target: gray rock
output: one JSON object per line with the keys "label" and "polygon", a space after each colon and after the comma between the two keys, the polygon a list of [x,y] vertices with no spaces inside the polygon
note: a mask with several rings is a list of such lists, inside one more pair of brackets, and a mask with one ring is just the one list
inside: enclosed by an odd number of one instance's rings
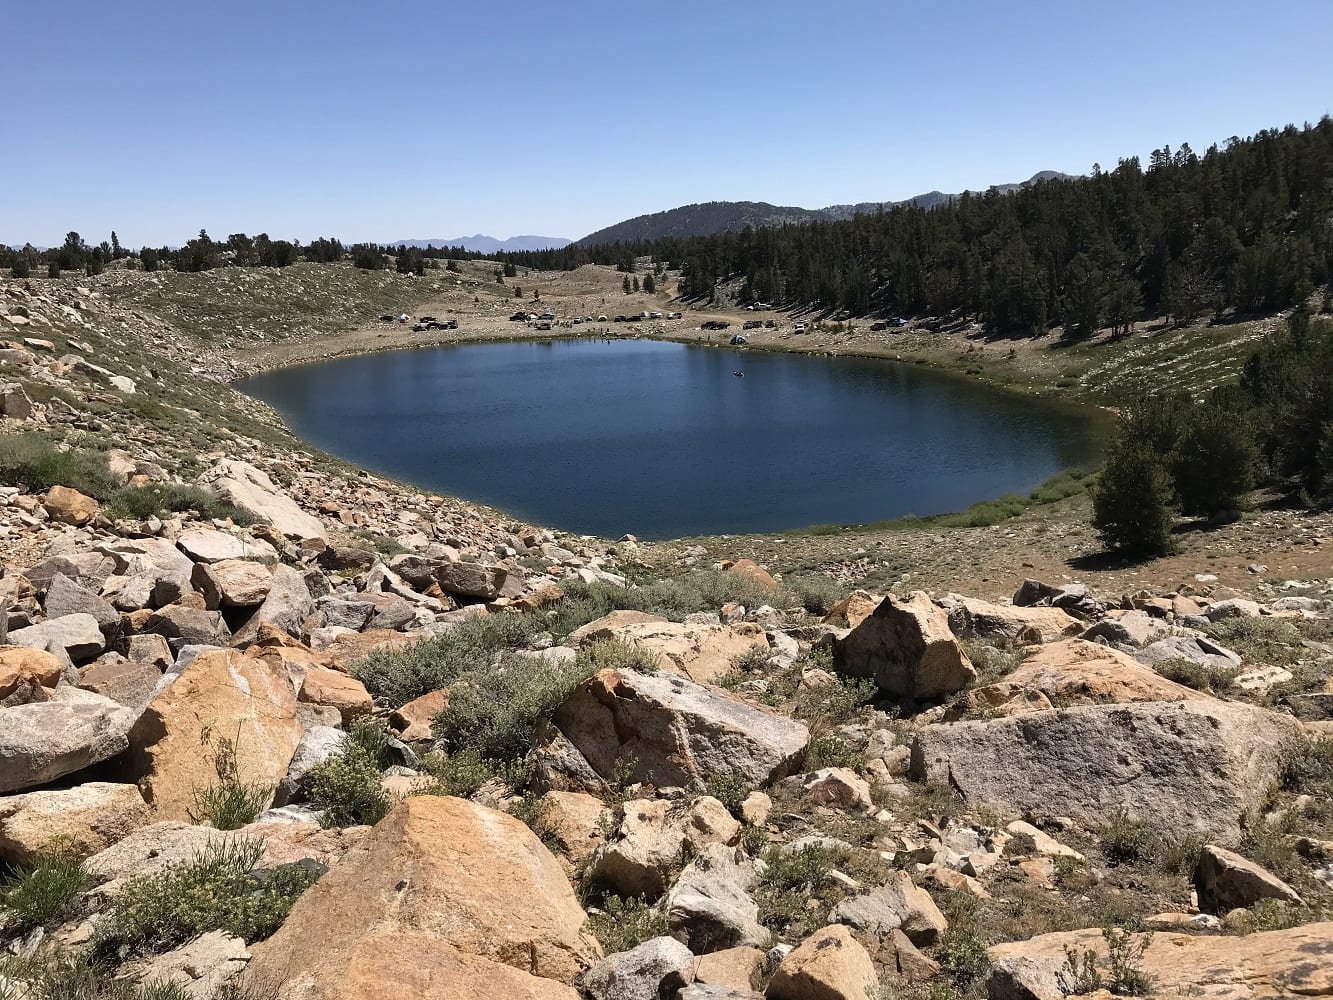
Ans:
{"label": "gray rock", "polygon": [[928,892],[915,885],[907,871],[898,870],[886,884],[862,894],[847,897],[835,907],[830,916],[830,922],[846,924],[859,930],[867,931],[881,938],[889,936],[893,930],[901,930],[915,946],[928,946],[934,944],[949,926]]}
{"label": "gray rock", "polygon": [[327,726],[315,726],[306,729],[297,747],[287,773],[279,783],[273,802],[274,806],[283,806],[293,803],[305,801],[308,793],[308,775],[312,768],[334,756],[348,745],[351,736],[342,730]]}
{"label": "gray rock", "polygon": [[710,984],[704,984],[696,982],[681,989],[676,996],[676,1000],[764,1000],[764,995],[750,990]]}
{"label": "gray rock", "polygon": [[749,895],[757,880],[756,863],[738,849],[721,844],[711,844],[704,847],[685,869],[666,897],[668,924],[673,934],[682,935],[692,952],[702,954],[743,945],[762,947],[768,943],[770,933],[758,922],[758,905]]}
{"label": "gray rock", "polygon": [[95,618],[104,635],[112,639],[121,629],[121,617],[117,611],[97,594],[63,574],[56,574],[52,579],[45,596],[44,608],[48,617],[57,618],[74,614],[88,614]]}
{"label": "gray rock", "polygon": [[464,597],[491,600],[498,596],[505,577],[505,571],[500,567],[471,562],[460,562],[456,563],[446,563],[438,569],[435,578],[444,592]]}
{"label": "gray rock", "polygon": [[1135,653],[1135,658],[1148,665],[1153,665],[1182,659],[1195,664],[1223,669],[1238,669],[1242,664],[1242,657],[1202,636],[1176,635],[1153,642]]}
{"label": "gray rock", "polygon": [[221,843],[237,834],[175,821],[167,821],[142,827],[87,860],[85,865],[94,886],[158,872],[168,865],[187,861],[211,845]]}
{"label": "gray rock", "polygon": [[1168,631],[1162,622],[1149,616],[1145,611],[1128,611],[1118,618],[1106,618],[1090,627],[1083,633],[1082,638],[1089,640],[1103,639],[1111,645],[1145,646]]}
{"label": "gray rock", "polygon": [[650,782],[658,787],[681,786],[701,788],[711,776],[734,776],[753,786],[766,785],[791,773],[809,741],[809,731],[803,723],[755,708],[671,673],[648,675],[629,670],[604,671],[577,688],[554,715],[554,723],[601,777],[612,778],[620,761],[633,764],[632,780]]}
{"label": "gray rock", "polygon": [[148,618],[141,631],[161,635],[166,638],[173,649],[178,650],[191,645],[204,645],[213,646],[226,645],[230,639],[230,633],[219,612],[200,609],[172,603],[159,609]]}
{"label": "gray rock", "polygon": [[1236,908],[1247,908],[1264,899],[1275,899],[1303,906],[1301,898],[1291,886],[1262,867],[1229,850],[1213,845],[1207,845],[1202,849],[1193,877],[1199,908],[1208,913],[1223,915]]}
{"label": "gray rock", "polygon": [[61,687],[54,691],[50,700],[0,709],[0,795],[41,786],[115,756],[128,748],[127,733],[138,714],[108,698],[75,688]]}
{"label": "gray rock", "polygon": [[362,631],[375,613],[375,604],[355,596],[332,595],[319,598],[315,605],[323,612],[327,626],[350,629],[354,631]]}
{"label": "gray rock", "polygon": [[132,977],[145,984],[170,984],[178,987],[190,1000],[212,1000],[226,984],[237,978],[246,969],[251,956],[243,940],[221,931],[210,931],[177,948],[132,967]]}
{"label": "gray rock", "polygon": [[106,641],[97,619],[90,614],[76,613],[57,618],[52,618],[39,624],[11,631],[8,637],[9,644],[31,648],[40,649],[59,648],[74,662],[81,662],[97,657],[106,647]]}
{"label": "gray rock", "polygon": [[370,621],[368,628],[376,630],[388,630],[393,631],[404,630],[417,622],[417,609],[405,599],[399,597],[376,612]]}
{"label": "gray rock", "polygon": [[264,472],[245,462],[224,458],[199,477],[199,484],[227,501],[252,511],[271,524],[278,532],[293,538],[326,538],[326,532],[322,522],[316,517],[301,510],[294,500],[274,484]]}
{"label": "gray rock", "polygon": [[574,984],[591,1000],[657,1000],[675,995],[677,991],[693,982],[694,956],[686,946],[670,937],[659,937],[650,940],[629,951],[608,956],[578,976]]}
{"label": "gray rock", "polygon": [[1166,830],[1212,832],[1232,841],[1238,837],[1241,815],[1258,806],[1277,772],[1280,743],[1296,734],[1300,724],[1291,718],[1246,705],[1202,700],[1080,706],[983,721],[928,725],[918,731],[912,749],[911,774],[916,780],[955,787],[973,807],[985,805],[1007,815],[1058,813],[1095,828],[1121,808]]}
{"label": "gray rock", "polygon": [[34,413],[34,409],[32,401],[20,383],[9,382],[0,385],[0,416],[15,419],[30,419]]}
{"label": "gray rock", "polygon": [[305,623],[314,613],[316,606],[311,596],[302,573],[289,566],[279,565],[274,570],[271,587],[263,603],[258,610],[230,641],[234,647],[243,648],[253,642],[257,635],[259,626],[267,622],[298,639],[303,636]]}

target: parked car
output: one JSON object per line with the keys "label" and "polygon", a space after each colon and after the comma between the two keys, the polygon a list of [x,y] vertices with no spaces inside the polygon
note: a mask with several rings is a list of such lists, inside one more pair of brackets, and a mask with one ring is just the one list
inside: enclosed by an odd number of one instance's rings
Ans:
{"label": "parked car", "polygon": [[775,320],[769,319],[763,322],[764,327],[769,329],[776,328],[777,324]]}
{"label": "parked car", "polygon": [[648,314],[650,319],[662,319],[664,314],[659,311],[653,311]]}
{"label": "parked car", "polygon": [[674,311],[676,312],[671,312],[666,315],[666,319],[671,320],[678,319],[682,319],[682,313],[678,311]]}
{"label": "parked car", "polygon": [[803,323],[798,323],[794,325],[793,334],[804,334],[806,331],[806,325]]}
{"label": "parked car", "polygon": [[701,324],[701,329],[708,330],[726,330],[730,325],[729,321],[711,320]]}
{"label": "parked car", "polygon": [[526,322],[528,319],[528,312],[521,310],[509,316],[510,321]]}
{"label": "parked car", "polygon": [[536,329],[540,331],[548,331],[552,329],[552,325],[550,321],[539,321],[536,326]]}
{"label": "parked car", "polygon": [[746,345],[749,341],[743,336],[739,334],[731,336],[730,344],[734,346]]}
{"label": "parked car", "polygon": [[538,317],[538,319],[543,320],[553,320],[556,318],[554,312],[548,310],[541,313]]}

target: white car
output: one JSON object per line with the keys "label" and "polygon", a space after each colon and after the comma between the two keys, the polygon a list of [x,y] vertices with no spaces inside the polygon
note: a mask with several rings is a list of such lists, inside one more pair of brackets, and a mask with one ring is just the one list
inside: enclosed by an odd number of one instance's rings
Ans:
{"label": "white car", "polygon": [[806,327],[804,323],[797,323],[794,327],[793,333],[798,334],[804,334],[806,331]]}

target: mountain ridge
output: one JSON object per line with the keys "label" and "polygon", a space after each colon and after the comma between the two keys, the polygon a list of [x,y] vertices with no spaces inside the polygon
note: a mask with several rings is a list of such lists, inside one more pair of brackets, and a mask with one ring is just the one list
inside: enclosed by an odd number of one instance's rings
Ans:
{"label": "mountain ridge", "polygon": [[[836,221],[910,204],[929,210],[959,197],[962,193],[949,193],[933,190],[901,201],[867,202],[834,205],[819,209],[808,209],[795,206],[779,206],[764,202],[742,201],[718,201],[692,204],[632,218],[594,232],[574,242],[581,246],[672,237],[706,236],[742,229],[747,225],[754,228],[809,222]],[[1074,176],[1046,169],[1036,173],[1026,181],[994,185],[986,190],[1006,194],[1037,182]]]}
{"label": "mountain ridge", "polygon": [[387,246],[405,246],[423,249],[429,246],[437,248],[460,246],[469,251],[484,253],[531,251],[563,248],[575,241],[567,238],[536,235],[517,235],[504,240],[482,234],[473,235],[450,238],[408,239],[388,241]]}

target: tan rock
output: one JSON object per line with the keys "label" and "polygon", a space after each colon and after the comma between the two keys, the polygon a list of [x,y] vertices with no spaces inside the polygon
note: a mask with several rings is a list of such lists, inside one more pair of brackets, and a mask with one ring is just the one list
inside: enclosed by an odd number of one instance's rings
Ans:
{"label": "tan rock", "polygon": [[741,826],[718,800],[709,796],[702,796],[689,804],[659,800],[631,800],[623,805],[624,815],[615,838],[597,849],[589,869],[591,879],[613,887],[622,895],[658,897],[664,890],[687,842],[696,849],[714,843],[733,844],[740,834]]}
{"label": "tan rock", "polygon": [[550,791],[541,798],[538,820],[544,831],[555,838],[574,867],[581,868],[604,840],[603,826],[608,810],[602,800],[592,795],[580,792]]}
{"label": "tan rock", "polygon": [[37,855],[54,847],[85,857],[103,850],[149,820],[149,811],[136,785],[88,782],[68,789],[37,791],[0,798],[0,859],[16,865],[28,863]]}
{"label": "tan rock", "polygon": [[1152,668],[1115,649],[1081,639],[1065,639],[1029,649],[1021,665],[999,682],[973,691],[973,695],[995,706],[1011,705],[1018,711],[1038,711],[1054,702],[1059,705],[1194,700],[1208,697],[1195,690],[1168,680]]}
{"label": "tan rock", "polygon": [[917,945],[926,946],[934,944],[947,929],[948,922],[928,892],[917,886],[905,870],[897,870],[884,885],[860,894],[847,897],[835,907],[829,919],[882,937],[899,928]]}
{"label": "tan rock", "polygon": [[962,595],[950,594],[939,603],[948,612],[951,629],[958,635],[1005,636],[1011,639],[1034,635],[1044,642],[1078,634],[1084,628],[1083,624],[1061,609],[1052,607],[1025,607],[1009,605],[999,605]]}
{"label": "tan rock", "polygon": [[338,708],[344,725],[348,724],[357,718],[371,713],[373,709],[373,700],[362,682],[343,673],[320,666],[312,666],[306,671],[298,698],[302,702]]}
{"label": "tan rock", "polygon": [[4,699],[25,683],[33,683],[48,688],[54,688],[61,678],[64,666],[55,656],[44,650],[12,646],[0,647],[0,699]]}
{"label": "tan rock", "polygon": [[432,725],[435,717],[449,705],[449,693],[447,689],[441,689],[426,694],[400,707],[390,715],[390,724],[399,732],[399,738],[408,742],[432,739]]}
{"label": "tan rock", "polygon": [[869,784],[850,769],[841,767],[829,767],[790,780],[799,781],[807,800],[817,805],[830,806],[841,809],[870,809],[872,805]]}
{"label": "tan rock", "polygon": [[42,505],[51,519],[58,522],[78,526],[89,524],[96,517],[99,507],[97,500],[71,488],[57,485],[52,487],[42,500]]}
{"label": "tan rock", "polygon": [[1024,821],[1013,821],[1006,826],[1006,831],[1017,838],[1027,838],[1032,844],[1032,850],[1041,855],[1051,857],[1068,857],[1078,861],[1086,860],[1081,853],[1061,843],[1034,826]]}
{"label": "tan rock", "polygon": [[764,569],[750,559],[740,559],[727,568],[728,573],[745,578],[767,589],[776,589],[778,585],[776,580]]}
{"label": "tan rock", "polygon": [[710,953],[698,957],[694,967],[696,983],[720,986],[740,990],[758,990],[762,986],[766,968],[766,955],[764,951],[751,946],[739,946]]}
{"label": "tan rock", "polygon": [[150,700],[161,677],[159,669],[151,663],[135,663],[117,654],[109,653],[79,670],[79,688],[100,694],[128,707],[137,707],[145,704]]}
{"label": "tan rock", "polygon": [[287,676],[263,660],[228,650],[206,651],[189,664],[179,677],[151,702],[130,733],[129,772],[138,779],[145,798],[157,819],[190,819],[196,790],[216,783],[216,774],[207,744],[222,737],[234,743],[241,780],[274,787],[285,774],[301,736],[301,727],[296,718],[296,699]]}
{"label": "tan rock", "polygon": [[815,932],[784,958],[767,987],[766,996],[769,1000],[865,1000],[879,984],[871,958],[847,927],[834,925]]}
{"label": "tan rock", "polygon": [[[1317,997],[1333,994],[1333,921],[1282,930],[1238,936],[1213,937],[1163,932],[1154,934],[1138,965],[1151,979],[1149,998],[1200,996],[1229,1000],[1285,996]],[[1056,1000],[1065,996],[1060,979],[1070,948],[1080,954],[1090,950],[1099,955],[1102,972],[1106,974],[1106,947],[1101,931],[1093,929],[1040,935],[1029,940],[991,946],[992,971],[986,985],[989,997],[1022,1000]]]}
{"label": "tan rock", "polygon": [[900,976],[909,983],[924,982],[936,976],[941,970],[940,964],[920,952],[909,938],[903,931],[896,929],[890,933],[890,939],[894,948],[896,968]]}
{"label": "tan rock", "polygon": [[[562,986],[599,957],[600,949],[583,930],[585,917],[559,865],[528,828],[514,817],[454,797],[418,796],[402,800],[342,861],[299,899],[285,923],[271,939],[255,946],[251,972],[310,998],[371,1000],[389,995],[435,998],[531,996],[575,999],[576,994]],[[472,992],[478,984],[489,986],[488,993]]]}
{"label": "tan rock", "polygon": [[976,679],[976,671],[950,629],[944,611],[934,605],[927,594],[918,590],[903,600],[890,594],[876,609],[874,613],[834,645],[834,663],[839,672],[852,676],[872,678],[883,692],[889,696],[916,699],[940,698],[963,689]]}
{"label": "tan rock", "polygon": [[660,622],[635,622],[614,627],[604,627],[590,634],[597,638],[617,640],[636,649],[659,669],[686,677],[698,683],[711,683],[734,669],[735,661],[755,649],[768,650],[768,641],[763,629],[751,623],[741,623],[734,625],[689,625],[664,621]]}
{"label": "tan rock", "polygon": [[741,803],[739,809],[741,817],[745,823],[756,826],[760,826],[766,823],[773,807],[771,796],[757,790],[750,793]]}
{"label": "tan rock", "polygon": [[619,629],[636,624],[665,624],[669,620],[662,616],[633,610],[618,610],[587,623],[571,633],[566,641],[567,645],[577,648],[588,642],[606,639],[615,638]]}
{"label": "tan rock", "polygon": [[825,624],[855,629],[882,603],[883,597],[861,590],[855,590],[846,597],[835,603],[822,620]]}
{"label": "tan rock", "polygon": [[273,584],[273,576],[269,569],[261,563],[243,559],[228,559],[212,563],[202,562],[196,563],[192,571],[192,585],[203,595],[208,610],[215,610],[221,607],[247,607],[263,604]]}

